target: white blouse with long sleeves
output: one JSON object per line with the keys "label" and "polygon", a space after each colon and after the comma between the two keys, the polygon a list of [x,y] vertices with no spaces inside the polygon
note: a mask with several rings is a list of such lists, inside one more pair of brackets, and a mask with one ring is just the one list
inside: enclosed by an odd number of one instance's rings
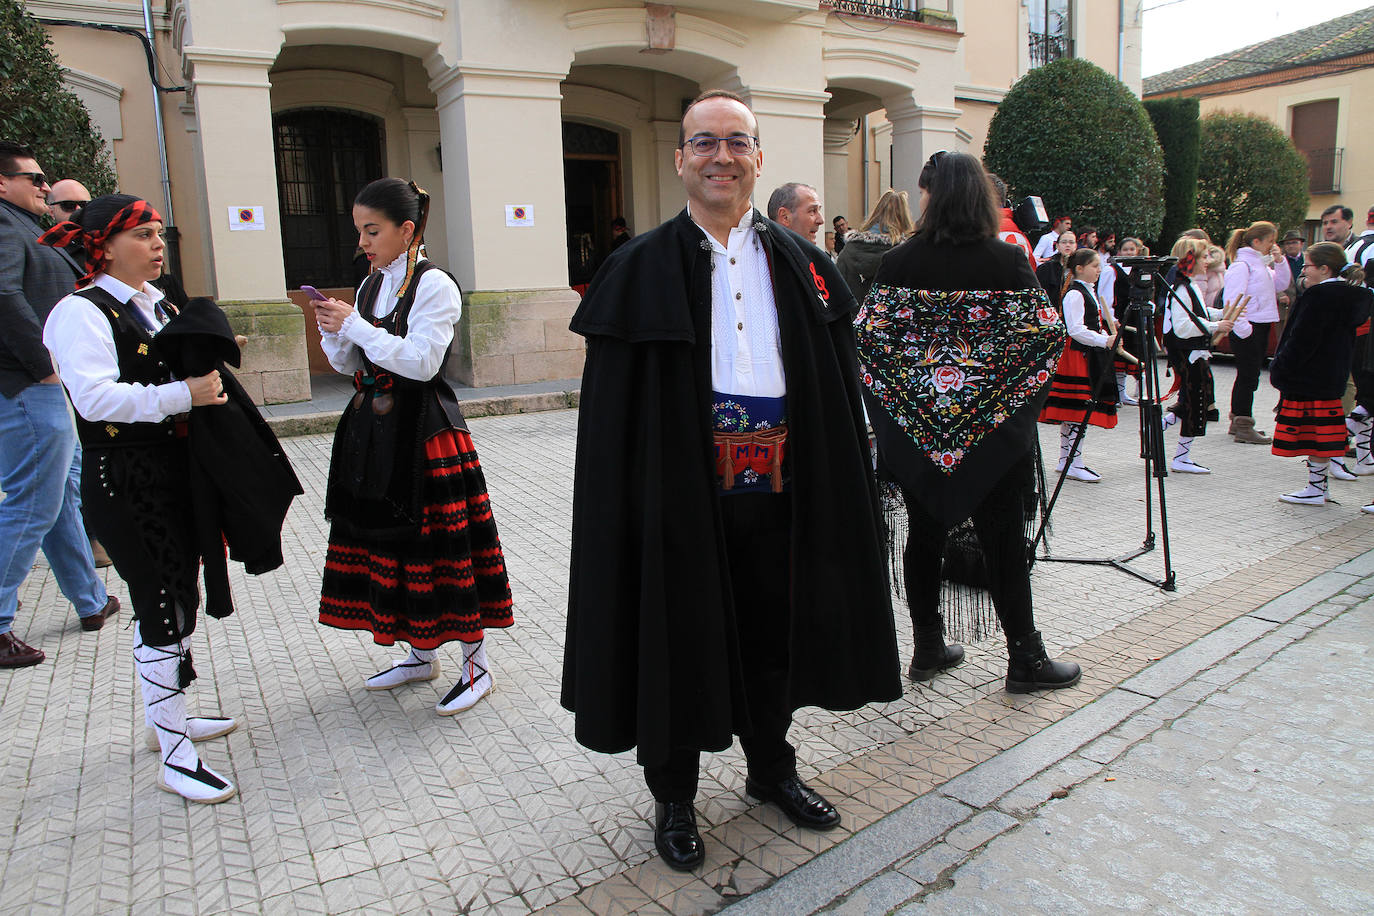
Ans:
{"label": "white blouse with long sleeves", "polygon": [[[1180,339],[1188,339],[1215,334],[1223,310],[1206,306],[1203,290],[1196,279],[1190,278],[1189,285],[1203,307],[1207,317],[1194,321],[1191,312],[1192,302],[1186,291],[1180,287],[1176,296],[1170,296],[1167,331],[1171,329],[1174,335]],[[1189,363],[1210,358],[1210,351],[1206,349],[1191,351],[1188,356]],[[1198,327],[1199,322],[1204,328]]]}
{"label": "white blouse with long sleeves", "polygon": [[[371,324],[356,311],[348,316],[337,333],[321,332],[321,346],[331,365],[341,373],[350,374],[363,367],[363,354],[377,366],[404,377],[425,382],[435,376],[442,367],[444,356],[453,339],[455,326],[461,316],[461,295],[456,285],[443,270],[432,269],[424,272],[416,286],[416,295],[408,316],[405,337],[392,334]],[[405,275],[407,257],[403,254],[382,269],[373,318],[383,318],[392,313],[397,303],[396,293]]]}
{"label": "white blouse with long sleeves", "polygon": [[[1062,300],[1063,315],[1066,329],[1071,338],[1085,346],[1105,348],[1110,336],[1104,333],[1087,328],[1084,321],[1085,311],[1085,303],[1083,294],[1079,289],[1071,287]],[[1099,316],[1103,307],[1099,305]]]}
{"label": "white blouse with long sleeves", "polygon": [[[191,393],[185,382],[177,381],[156,385],[119,382],[120,369],[112,327],[99,307],[84,297],[72,294],[57,302],[45,323],[42,337],[76,410],[85,419],[92,422],[112,421],[118,423],[159,422],[169,416],[189,411],[192,405]],[[94,277],[91,285],[102,289],[127,307],[137,308],[149,328],[160,329],[166,320],[157,306],[164,293],[146,282],[138,291],[103,272]]]}

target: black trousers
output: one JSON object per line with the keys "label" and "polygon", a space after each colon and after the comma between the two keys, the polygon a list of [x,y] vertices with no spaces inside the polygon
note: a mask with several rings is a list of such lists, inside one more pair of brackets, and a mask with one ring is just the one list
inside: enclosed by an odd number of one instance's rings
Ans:
{"label": "black trousers", "polygon": [[[1033,460],[1028,458],[1008,470],[973,513],[972,519],[989,573],[989,592],[1003,630],[1008,639],[1023,636],[1035,630],[1029,574],[1029,556],[1025,536],[1024,499],[1033,474]],[[904,583],[913,629],[939,626],[942,622],[938,607],[941,584],[941,564],[947,533],[942,525],[927,513],[913,495],[903,490],[908,516],[909,535],[903,558]]]}
{"label": "black trousers", "polygon": [[1272,323],[1253,323],[1251,336],[1242,339],[1233,332],[1228,337],[1236,364],[1237,374],[1231,396],[1231,413],[1236,416],[1253,417],[1253,399],[1258,386]]}
{"label": "black trousers", "polygon": [[[726,550],[731,563],[730,574],[747,709],[753,728],[750,736],[740,736],[750,778],[770,784],[795,774],[795,748],[785,739],[793,717],[788,685],[789,681],[791,494],[749,493],[723,496],[720,500]],[[664,764],[644,767],[646,782],[656,802],[689,802],[696,796],[700,755],[696,749],[675,750]]]}

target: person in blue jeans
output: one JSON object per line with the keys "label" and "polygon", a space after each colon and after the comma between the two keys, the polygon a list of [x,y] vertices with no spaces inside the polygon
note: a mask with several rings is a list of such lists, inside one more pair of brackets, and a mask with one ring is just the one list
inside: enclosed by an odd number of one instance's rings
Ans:
{"label": "person in blue jeans", "polygon": [[6,331],[0,338],[0,490],[5,494],[0,503],[0,669],[36,665],[46,657],[42,651],[21,641],[12,631],[18,607],[18,590],[32,568],[39,548],[43,550],[62,594],[76,607],[84,631],[97,630],[120,609],[118,599],[109,596],[95,569],[80,513],[81,454],[66,397],[41,337],[43,325],[54,304],[74,289],[80,266],[66,253],[38,243],[49,185],[30,148],[0,140],[0,324]]}

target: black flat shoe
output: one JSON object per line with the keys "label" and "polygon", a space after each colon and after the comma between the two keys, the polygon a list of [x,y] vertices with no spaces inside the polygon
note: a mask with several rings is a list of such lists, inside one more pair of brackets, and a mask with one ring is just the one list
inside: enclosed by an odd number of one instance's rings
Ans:
{"label": "black flat shoe", "polygon": [[814,790],[808,787],[795,774],[774,784],[765,784],[750,778],[746,780],[745,790],[751,797],[777,805],[794,824],[814,830],[828,830],[840,825],[840,816],[835,807]]}
{"label": "black flat shoe", "polygon": [[655,846],[663,861],[672,868],[679,871],[692,871],[703,863],[705,856],[704,843],[698,831],[693,803],[688,802],[656,802]]}

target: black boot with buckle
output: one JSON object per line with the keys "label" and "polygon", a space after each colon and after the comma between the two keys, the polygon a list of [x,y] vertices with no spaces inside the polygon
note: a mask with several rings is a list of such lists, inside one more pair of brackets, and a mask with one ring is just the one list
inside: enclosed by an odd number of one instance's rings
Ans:
{"label": "black boot with buckle", "polygon": [[1024,636],[1008,639],[1009,663],[1005,686],[1008,693],[1027,693],[1038,690],[1067,688],[1076,685],[1082,676],[1080,666],[1072,662],[1059,662],[1049,658],[1038,630]]}

